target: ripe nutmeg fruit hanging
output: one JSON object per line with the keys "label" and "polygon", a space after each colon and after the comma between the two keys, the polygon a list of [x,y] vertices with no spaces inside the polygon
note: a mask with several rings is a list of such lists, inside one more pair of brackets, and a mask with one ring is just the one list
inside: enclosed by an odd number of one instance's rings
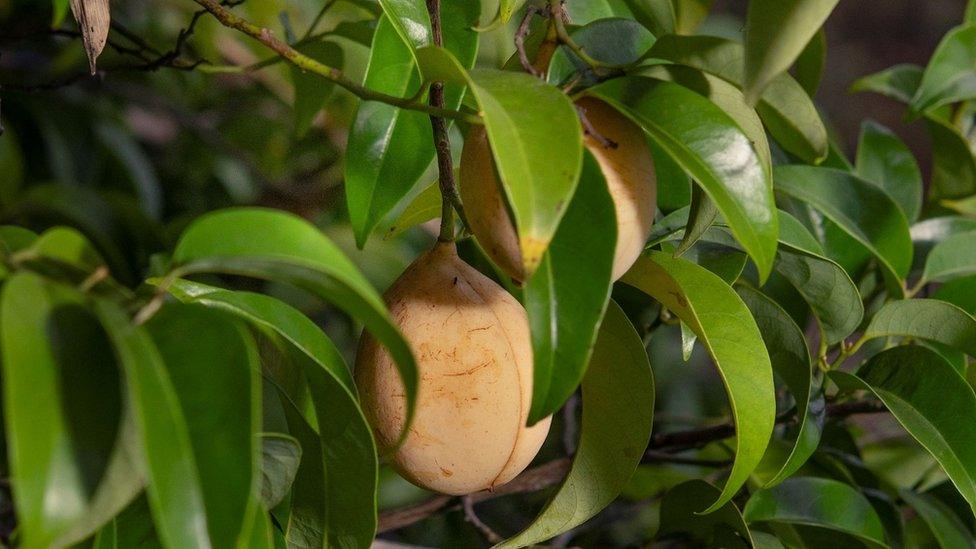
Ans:
{"label": "ripe nutmeg fruit hanging", "polygon": [[399,447],[394,448],[404,426],[406,411],[405,392],[392,357],[372,336],[364,333],[357,356],[355,377],[365,415],[373,427],[381,452],[393,451],[390,463],[402,476],[418,485],[444,494],[460,495],[495,487],[511,480],[533,460],[549,431],[550,417],[527,428],[526,423],[532,396],[533,362],[527,316],[521,305],[500,286],[461,260],[453,243],[438,243],[433,249],[419,256],[383,296],[391,314],[415,354],[419,376],[416,412],[407,436]]}
{"label": "ripe nutmeg fruit hanging", "polygon": [[[584,135],[584,146],[596,159],[606,180],[608,190],[614,202],[618,228],[612,279],[617,280],[631,267],[642,251],[650,233],[656,208],[656,180],[652,156],[643,132],[636,124],[611,106],[599,100],[587,97],[577,101],[591,127]],[[471,230],[490,258],[511,277],[520,281],[525,279],[523,256],[514,222],[510,214],[495,166],[484,126],[474,126],[467,135],[461,157],[459,190]]]}

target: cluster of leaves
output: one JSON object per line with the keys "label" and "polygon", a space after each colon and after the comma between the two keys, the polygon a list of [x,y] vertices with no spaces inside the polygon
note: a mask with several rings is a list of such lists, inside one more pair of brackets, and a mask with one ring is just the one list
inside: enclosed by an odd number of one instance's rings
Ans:
{"label": "cluster of leaves", "polygon": [[[445,82],[445,109],[459,114],[450,131],[457,155],[470,119],[484,125],[519,238],[544,244],[545,256],[517,293],[529,312],[536,368],[530,422],[562,409],[579,389],[583,412],[571,468],[534,521],[500,546],[527,546],[573,530],[592,543],[691,538],[719,546],[804,546],[826,539],[885,546],[971,546],[976,516],[976,392],[976,107],[976,7],[943,40],[926,68],[901,66],[861,79],[853,87],[903,100],[910,119],[922,118],[936,146],[929,189],[911,152],[887,127],[865,122],[853,164],[832,141],[812,99],[823,68],[825,41],[821,28],[837,0],[751,0],[742,42],[694,32],[708,13],[708,0],[615,0],[550,2],[516,31],[525,1],[500,0],[494,30],[474,32],[487,7],[471,0],[442,2],[443,44],[437,45],[426,3],[418,0],[355,1],[348,6],[360,18],[315,35],[326,2],[303,39],[294,37],[290,17],[282,17],[287,42],[308,59],[358,75],[367,90],[398,98],[424,98],[431,82]],[[145,153],[116,125],[94,130],[132,190],[107,192],[60,185],[19,186],[32,161],[7,135],[0,140],[0,200],[23,226],[0,226],[3,260],[0,327],[6,460],[18,518],[16,541],[27,546],[126,546],[155,541],[167,546],[369,546],[377,531],[382,467],[340,347],[294,303],[318,297],[371,331],[395,356],[410,404],[416,400],[417,371],[411,354],[373,286],[332,238],[299,217],[267,208],[232,208],[172,221],[173,245],[156,233],[166,203]],[[260,142],[309,133],[324,105],[349,129],[342,174],[349,229],[359,247],[371,248],[440,214],[428,113],[337,93],[320,74],[291,69],[293,127],[268,129]],[[615,107],[644,129],[655,160],[660,212],[646,252],[618,284],[611,282],[616,220],[603,175],[582,144],[583,131],[573,99],[595,97]],[[686,362],[704,350],[725,388],[734,431],[673,447],[651,438],[653,413],[665,408],[668,361],[652,348],[678,342]],[[881,403],[903,430],[893,441],[868,440],[842,417],[864,400]],[[529,74],[512,51],[514,31],[531,59],[555,40],[560,43],[542,75]],[[616,500],[627,513],[615,532],[574,530]],[[98,178],[98,172],[79,175],[54,145],[42,170],[65,183]],[[64,135],[36,105],[37,124],[17,124],[24,134]],[[466,253],[474,264],[508,284],[469,240]],[[298,136],[288,159],[321,144]],[[683,467],[657,461],[690,448]],[[507,38],[497,52],[483,50],[494,32]],[[185,80],[204,88],[214,75],[192,73]],[[222,202],[253,202],[229,189]],[[233,70],[207,63],[210,73]]]}

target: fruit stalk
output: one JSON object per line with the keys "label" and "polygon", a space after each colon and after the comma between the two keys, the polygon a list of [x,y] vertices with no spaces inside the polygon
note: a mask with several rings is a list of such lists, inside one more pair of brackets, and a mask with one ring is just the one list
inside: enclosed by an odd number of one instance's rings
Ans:
{"label": "fruit stalk", "polygon": [[[439,183],[442,199],[442,209],[439,235],[438,240],[442,242],[450,242],[454,240],[454,207],[460,205],[460,200],[455,182],[449,135],[447,129],[447,124],[444,118],[431,114],[430,117],[437,160],[439,176]],[[443,44],[440,14],[440,0],[427,0],[426,4],[431,22],[431,28],[434,42],[438,47]],[[429,100],[429,105],[436,109],[444,109],[444,86],[442,82],[436,82],[431,85]]]}

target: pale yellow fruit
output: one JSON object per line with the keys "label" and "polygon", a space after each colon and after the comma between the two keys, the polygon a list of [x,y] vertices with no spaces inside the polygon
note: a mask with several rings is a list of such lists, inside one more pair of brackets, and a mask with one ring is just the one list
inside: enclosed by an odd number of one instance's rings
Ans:
{"label": "pale yellow fruit", "polygon": [[[530,335],[525,310],[504,289],[459,259],[453,244],[439,243],[435,248],[419,256],[384,295],[389,309],[416,357],[420,380],[415,418],[404,442],[392,456],[392,466],[411,482],[441,493],[459,495],[495,487],[512,479],[528,465],[539,450],[549,430],[550,417],[530,427],[525,426],[531,400],[533,368]],[[372,425],[381,451],[393,448],[404,426],[405,408],[404,390],[391,355],[372,337],[364,333],[357,358],[355,376],[365,414]]]}
{"label": "pale yellow fruit", "polygon": [[[612,279],[617,280],[630,268],[639,256],[650,233],[656,207],[656,181],[652,157],[642,130],[630,120],[607,104],[593,98],[582,98],[577,103],[596,132],[615,146],[608,146],[587,133],[584,137],[584,144],[600,165],[614,203],[617,220],[617,238]],[[524,280],[523,257],[515,227],[502,190],[484,127],[475,125],[469,132],[462,153],[460,169],[460,193],[471,230],[492,260],[515,280]],[[531,263],[542,258],[530,258]]]}

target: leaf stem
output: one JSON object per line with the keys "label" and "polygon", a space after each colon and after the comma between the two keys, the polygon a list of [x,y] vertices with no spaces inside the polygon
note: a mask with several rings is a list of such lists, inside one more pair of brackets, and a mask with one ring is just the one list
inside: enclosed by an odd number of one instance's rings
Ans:
{"label": "leaf stem", "polygon": [[303,70],[322,76],[350,92],[363,100],[381,102],[405,109],[423,112],[433,116],[464,121],[473,124],[482,124],[481,119],[477,115],[461,111],[432,106],[420,100],[389,95],[365,87],[349,79],[341,70],[326,65],[301,53],[272,34],[271,30],[254,24],[230,11],[215,0],[193,0],[216,18],[222,25],[239,31],[259,41],[275,52],[282,58]]}

